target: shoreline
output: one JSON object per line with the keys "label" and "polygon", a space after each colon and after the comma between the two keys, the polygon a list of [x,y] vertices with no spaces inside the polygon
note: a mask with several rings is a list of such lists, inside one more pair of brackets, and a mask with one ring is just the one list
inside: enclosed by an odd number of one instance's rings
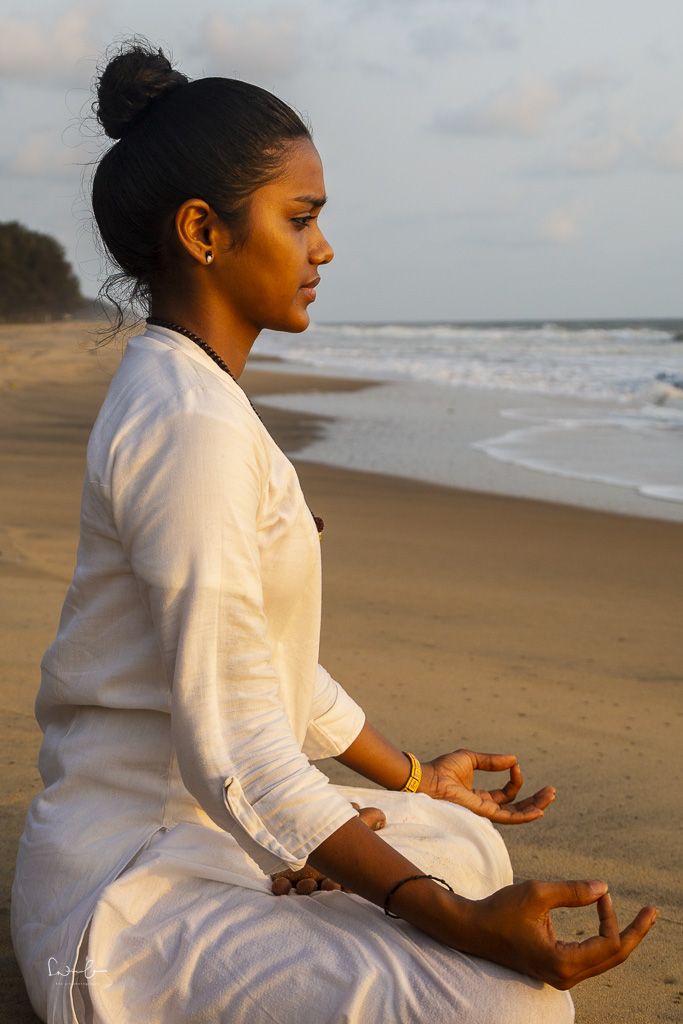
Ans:
{"label": "shoreline", "polygon": [[[503,461],[484,451],[482,441],[503,435],[520,424],[505,415],[511,405],[539,409],[554,402],[560,411],[578,401],[562,396],[421,384],[418,380],[402,382],[365,377],[340,377],[278,357],[253,352],[238,382],[253,399],[261,418],[281,432],[282,450],[300,460],[436,484],[460,491],[507,496],[664,522],[683,523],[683,502],[642,495],[633,487],[527,467],[517,462]],[[46,370],[54,372],[79,407],[82,401],[81,392],[85,381],[104,390],[122,355],[123,343],[120,339],[97,350],[85,348],[88,324],[61,323],[20,325],[31,344],[7,345],[16,325],[0,324],[0,358],[7,378],[0,392],[31,386],[28,379],[33,361],[40,358]],[[397,392],[399,412],[408,409],[410,395],[414,403],[430,399],[435,391],[447,402],[431,447],[443,440],[444,432],[450,431],[449,442],[453,447],[452,479],[446,479],[437,471],[415,472],[416,452],[408,453],[406,458],[387,468],[385,459],[369,458],[361,418],[371,409],[364,397],[354,402],[354,393],[374,389],[387,395],[395,388],[406,390]],[[73,339],[75,331],[82,337],[68,349],[62,343],[52,349],[47,339],[56,333],[60,342]],[[387,421],[390,439],[397,438],[396,422]],[[352,420],[347,413],[349,407],[355,414]],[[16,376],[15,359],[20,367]]]}
{"label": "shoreline", "polygon": [[[683,947],[683,898],[677,866],[680,856],[678,793],[683,791],[683,770],[678,753],[683,711],[679,634],[683,611],[683,535],[679,524],[530,499],[483,493],[299,460],[294,449],[325,427],[324,418],[268,408],[257,401],[286,377],[254,366],[243,381],[278,444],[291,452],[309,507],[324,518],[322,662],[362,706],[370,721],[401,747],[424,759],[458,746],[518,753],[525,775],[525,794],[548,782],[558,787],[558,799],[542,821],[503,831],[517,878],[606,878],[622,925],[646,902],[657,905],[661,916],[652,932],[624,966],[574,989],[578,1021],[606,1024],[665,1022],[675,1017]],[[3,615],[1,740],[5,756],[1,873],[4,914],[0,942],[6,965],[7,1012],[17,1024],[33,1020],[9,946],[7,907],[17,843],[29,801],[41,786],[36,759],[41,736],[33,715],[41,655],[52,640],[76,555],[80,498],[87,438],[117,360],[115,350],[90,355],[78,348],[72,323],[61,332],[46,324],[31,335],[0,328],[0,352],[5,370],[0,411],[0,603]],[[569,940],[596,932],[595,911],[560,913],[558,928]],[[340,389],[339,379],[286,375],[292,390]],[[359,777],[333,760],[318,763],[334,782],[359,784]],[[375,382],[346,381],[348,394]]]}
{"label": "shoreline", "polygon": [[[590,404],[570,397],[487,389],[463,388],[412,381],[319,377],[320,387],[297,390],[291,383],[301,374],[310,378],[310,370],[296,364],[269,366],[265,361],[242,375],[255,398],[264,395],[259,407],[315,416],[334,423],[329,430],[318,431],[305,448],[292,449],[300,460],[403,477],[479,493],[499,494],[670,522],[683,522],[683,502],[643,493],[635,486],[554,468],[533,467],[523,459],[496,456],[511,435],[538,427],[550,407],[556,417],[580,415]],[[368,388],[378,389],[375,399],[348,393]],[[264,392],[259,392],[261,378],[268,380]],[[425,416],[425,407],[437,413]],[[595,402],[596,411],[605,406]],[[337,380],[339,389],[330,385]]]}

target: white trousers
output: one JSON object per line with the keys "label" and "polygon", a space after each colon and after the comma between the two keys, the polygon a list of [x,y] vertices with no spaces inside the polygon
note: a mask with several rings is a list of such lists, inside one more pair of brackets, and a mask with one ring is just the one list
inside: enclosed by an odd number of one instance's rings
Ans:
{"label": "white trousers", "polygon": [[[73,990],[78,1019],[85,1024],[305,1024],[418,1024],[571,1024],[575,1017],[570,996],[492,963],[444,947],[408,923],[387,917],[381,910],[358,896],[337,891],[283,897],[201,876],[199,851],[189,864],[185,851],[173,850],[173,830],[140,854],[135,863],[103,891],[81,950],[81,967],[87,957],[96,973]],[[490,823],[454,805],[416,795],[338,786],[339,793],[363,806],[381,806],[388,818],[381,836],[425,872],[447,879],[458,893],[476,900],[513,881],[510,863],[502,838]]]}

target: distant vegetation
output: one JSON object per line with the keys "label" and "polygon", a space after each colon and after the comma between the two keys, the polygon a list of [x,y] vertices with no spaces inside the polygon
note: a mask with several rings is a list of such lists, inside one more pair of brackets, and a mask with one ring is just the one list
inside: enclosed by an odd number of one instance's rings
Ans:
{"label": "distant vegetation", "polygon": [[0,223],[0,321],[24,322],[60,319],[70,315],[80,315],[91,302],[81,295],[79,283],[65,255],[63,246],[51,236],[31,230],[16,221]]}

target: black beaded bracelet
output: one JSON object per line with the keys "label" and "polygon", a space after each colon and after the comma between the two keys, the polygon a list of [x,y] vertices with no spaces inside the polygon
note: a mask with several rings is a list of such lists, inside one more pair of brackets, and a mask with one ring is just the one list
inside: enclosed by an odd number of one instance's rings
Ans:
{"label": "black beaded bracelet", "polygon": [[410,876],[403,879],[396,883],[386,896],[384,903],[384,911],[386,915],[395,918],[400,916],[389,911],[388,906],[391,897],[401,886],[410,881],[427,878],[443,884],[451,893],[455,893],[453,889],[447,881],[432,875],[426,874],[417,874],[419,875]]}

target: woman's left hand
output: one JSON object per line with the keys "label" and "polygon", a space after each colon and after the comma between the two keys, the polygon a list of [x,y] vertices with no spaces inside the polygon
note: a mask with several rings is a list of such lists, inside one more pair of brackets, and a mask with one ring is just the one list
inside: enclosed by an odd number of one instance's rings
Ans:
{"label": "woman's left hand", "polygon": [[[460,805],[498,824],[523,824],[543,817],[544,810],[555,798],[556,790],[549,786],[544,787],[532,796],[513,803],[523,784],[522,773],[515,755],[480,753],[463,749],[442,755],[422,764],[423,776],[419,791],[424,792],[436,799],[443,799]],[[510,770],[510,779],[501,789],[487,790],[473,788],[475,770],[491,771],[495,772]]]}

